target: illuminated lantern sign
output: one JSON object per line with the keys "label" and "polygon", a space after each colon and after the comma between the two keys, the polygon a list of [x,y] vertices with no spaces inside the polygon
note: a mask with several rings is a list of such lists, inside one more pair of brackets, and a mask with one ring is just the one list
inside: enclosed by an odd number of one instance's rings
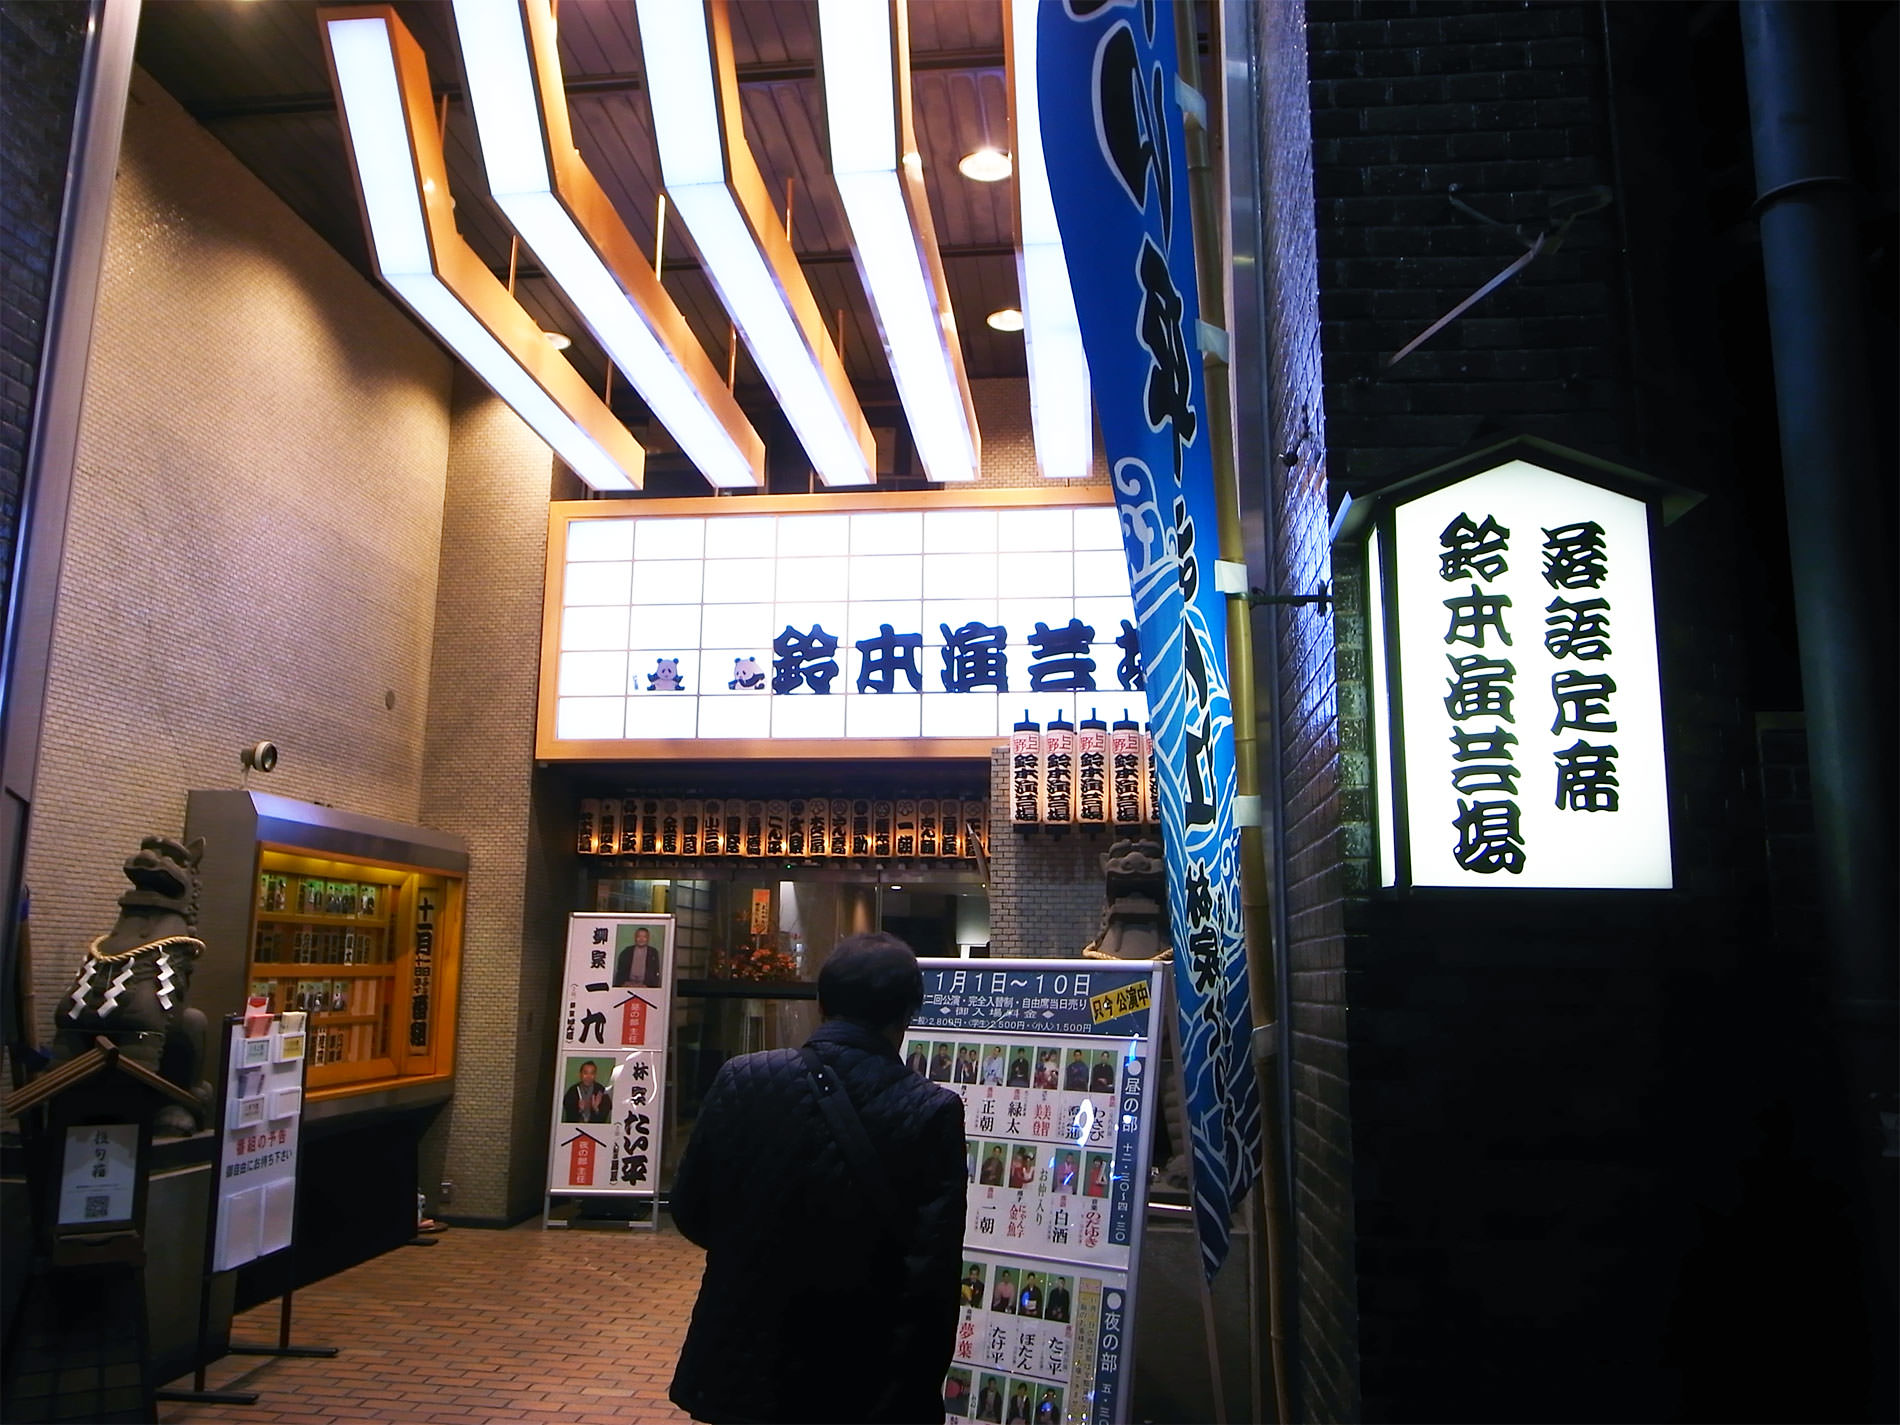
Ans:
{"label": "illuminated lantern sign", "polygon": [[1595,889],[1668,889],[1674,882],[1652,573],[1652,532],[1661,513],[1685,492],[1527,440],[1464,467],[1408,481],[1345,513],[1341,528],[1366,537],[1373,746],[1381,885],[1413,887]]}
{"label": "illuminated lantern sign", "polygon": [[[720,756],[982,756],[1023,717],[1073,727],[1093,712],[1146,721],[1148,704],[1120,524],[1108,493],[1007,491],[559,504],[553,506],[537,748],[541,758],[673,756],[695,741]],[[762,844],[790,830],[763,808]],[[915,837],[914,820],[873,834]]]}

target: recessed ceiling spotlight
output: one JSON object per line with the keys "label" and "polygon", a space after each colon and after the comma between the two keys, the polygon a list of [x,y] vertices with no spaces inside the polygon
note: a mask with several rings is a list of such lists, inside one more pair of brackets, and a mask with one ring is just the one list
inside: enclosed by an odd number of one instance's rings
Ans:
{"label": "recessed ceiling spotlight", "polygon": [[558,351],[570,349],[572,339],[560,332],[543,330],[541,334],[551,347]]}
{"label": "recessed ceiling spotlight", "polygon": [[1009,155],[989,146],[985,146],[965,155],[958,163],[959,172],[972,180],[987,183],[999,182],[1010,177],[1013,171],[1013,162]]}
{"label": "recessed ceiling spotlight", "polygon": [[987,325],[994,330],[1007,333],[1020,333],[1024,327],[1023,313],[1017,308],[1006,308],[990,313],[986,319]]}

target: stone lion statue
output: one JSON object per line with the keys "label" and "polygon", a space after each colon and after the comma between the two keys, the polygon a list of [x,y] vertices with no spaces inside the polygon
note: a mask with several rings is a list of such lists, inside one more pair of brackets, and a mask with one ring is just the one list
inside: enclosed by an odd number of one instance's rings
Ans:
{"label": "stone lion statue", "polygon": [[205,1126],[213,1100],[211,1086],[204,1079],[207,1021],[203,1013],[187,1005],[192,970],[205,945],[195,935],[203,838],[184,844],[170,837],[147,836],[122,868],[132,886],[119,897],[121,912],[113,927],[92,941],[70,987],[54,1011],[53,1064],[65,1062],[93,1047],[94,1038],[102,1035],[119,1045],[124,1056],[158,1073],[198,1098],[197,1118],[179,1104],[160,1109],[153,1129],[158,1136],[187,1136]]}

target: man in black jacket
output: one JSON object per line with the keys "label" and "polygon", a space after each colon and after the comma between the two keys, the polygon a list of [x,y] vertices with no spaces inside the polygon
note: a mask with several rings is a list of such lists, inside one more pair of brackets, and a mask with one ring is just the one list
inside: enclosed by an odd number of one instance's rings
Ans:
{"label": "man in black jacket", "polygon": [[943,1419],[941,1387],[954,1348],[966,1187],[962,1107],[957,1095],[909,1071],[898,1055],[904,1031],[922,1002],[922,978],[912,951],[892,935],[851,936],[836,946],[818,976],[825,1021],[808,1041],[861,1122],[881,1187],[870,1187],[821,1106],[801,1050],[773,1050],[727,1061],[709,1091],[675,1177],[671,1209],[681,1233],[708,1250],[701,1288],[669,1394],[676,1404],[704,1422],[935,1422]]}

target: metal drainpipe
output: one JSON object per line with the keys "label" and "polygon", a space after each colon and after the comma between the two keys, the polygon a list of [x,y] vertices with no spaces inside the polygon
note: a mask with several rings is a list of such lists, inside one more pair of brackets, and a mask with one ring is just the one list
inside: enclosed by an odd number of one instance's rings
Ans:
{"label": "metal drainpipe", "polygon": [[1860,1168],[1864,1176],[1878,1164],[1880,1127],[1875,1110],[1894,1110],[1895,892],[1894,588],[1882,550],[1884,494],[1872,437],[1856,212],[1840,97],[1840,58],[1831,5],[1774,0],[1743,0],[1740,10],[1777,405],[1813,798],[1818,882],[1826,940],[1826,971],[1844,1069],[1854,1092]]}
{"label": "metal drainpipe", "polygon": [[1855,207],[1840,111],[1838,57],[1831,6],[1778,0],[1749,0],[1740,7],[1757,178],[1759,214],[1772,345],[1822,891],[1834,957],[1837,995],[1855,1011],[1892,1011],[1895,996],[1894,865],[1892,694],[1891,586],[1875,542],[1885,534],[1871,517],[1882,505],[1870,426]]}

